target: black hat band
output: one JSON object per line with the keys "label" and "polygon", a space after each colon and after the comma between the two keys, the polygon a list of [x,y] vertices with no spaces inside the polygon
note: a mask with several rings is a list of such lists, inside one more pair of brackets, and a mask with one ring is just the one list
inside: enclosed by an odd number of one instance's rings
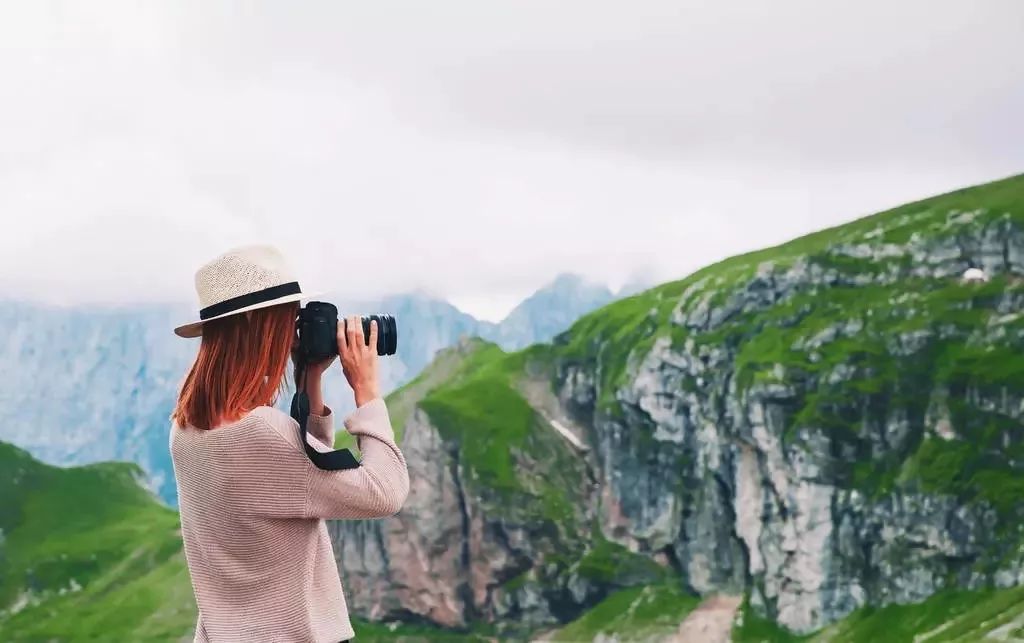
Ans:
{"label": "black hat band", "polygon": [[206,307],[200,310],[200,320],[205,320],[250,306],[293,294],[301,294],[301,290],[297,281],[293,281],[236,297]]}

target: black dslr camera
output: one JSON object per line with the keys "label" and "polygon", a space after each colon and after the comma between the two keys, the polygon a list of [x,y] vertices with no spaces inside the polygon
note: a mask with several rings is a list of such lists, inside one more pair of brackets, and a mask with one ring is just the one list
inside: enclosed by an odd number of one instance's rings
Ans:
{"label": "black dslr camera", "polygon": [[[309,401],[305,388],[306,366],[329,359],[338,354],[337,332],[338,328],[338,312],[335,305],[324,302],[310,302],[300,309],[296,324],[297,340],[297,349],[294,353],[296,372],[296,391],[291,404],[291,415],[299,425],[301,442],[309,459],[320,469],[331,470],[358,468],[360,461],[347,449],[324,452],[314,449],[307,441],[307,424],[310,411]],[[394,355],[397,348],[397,325],[393,316],[384,314],[361,317],[364,339],[368,347],[370,338],[370,324],[372,320],[377,320],[378,334],[376,350],[379,356]]]}
{"label": "black dslr camera", "polygon": [[[332,357],[338,354],[337,336],[338,310],[333,304],[322,302],[310,302],[300,310],[297,322],[297,328],[299,348],[298,353],[305,363],[316,363]],[[365,343],[369,345],[371,320],[376,320],[378,328],[377,353],[381,356],[394,355],[397,349],[397,325],[393,315],[382,314],[361,317]]]}

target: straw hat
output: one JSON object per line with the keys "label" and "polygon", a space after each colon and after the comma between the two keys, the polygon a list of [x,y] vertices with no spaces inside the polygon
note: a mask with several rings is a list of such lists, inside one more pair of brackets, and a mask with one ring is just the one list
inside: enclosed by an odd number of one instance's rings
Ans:
{"label": "straw hat", "polygon": [[313,297],[322,293],[303,293],[284,257],[276,248],[266,245],[251,245],[232,249],[202,266],[195,275],[195,285],[200,307],[199,320],[175,328],[174,332],[179,336],[189,338],[202,336],[202,326],[205,322],[248,311]]}

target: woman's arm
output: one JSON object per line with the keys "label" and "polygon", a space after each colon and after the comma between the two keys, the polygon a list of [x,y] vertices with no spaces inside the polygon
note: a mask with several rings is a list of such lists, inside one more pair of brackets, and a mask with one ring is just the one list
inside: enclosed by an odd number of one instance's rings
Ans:
{"label": "woman's arm", "polygon": [[338,326],[339,354],[344,373],[353,391],[357,408],[344,422],[349,433],[355,435],[362,456],[361,465],[356,469],[337,472],[313,471],[308,479],[307,502],[303,511],[304,516],[313,518],[376,517],[394,514],[402,507],[409,490],[409,479],[405,458],[396,443],[385,403],[379,393],[377,341],[378,331],[376,320],[371,322],[368,341],[363,335],[361,319],[354,315]]}
{"label": "woman's arm", "polygon": [[324,416],[329,414],[324,412],[325,405],[324,404],[322,388],[322,370],[316,370],[316,366],[311,366],[310,371],[306,378],[306,390],[309,401],[310,415]]}
{"label": "woman's arm", "polygon": [[301,447],[295,421],[279,410],[268,407],[255,411],[253,429],[242,442],[224,453],[221,465],[230,469],[231,487],[241,512],[278,518],[349,519],[381,518],[392,515],[400,510],[409,492],[410,480],[404,456],[396,443],[384,399],[377,398],[366,403],[346,418],[345,426],[358,439],[361,456],[360,466],[351,469],[321,470],[313,464]]}
{"label": "woman's arm", "polygon": [[[324,372],[333,363],[335,358],[333,357],[320,363],[307,365],[304,377],[304,383],[309,402],[310,411],[307,423],[307,432],[332,449],[335,439],[334,421],[332,411],[324,402],[322,382]],[[296,368],[295,377],[300,377]],[[297,359],[293,354],[293,361]],[[297,385],[301,383],[296,381]]]}
{"label": "woman's arm", "polygon": [[393,515],[400,510],[409,492],[410,481],[404,456],[394,439],[394,434],[384,400],[379,397],[366,402],[346,418],[345,426],[357,439],[361,455],[361,465],[355,469],[332,471],[320,470],[307,461],[309,475],[306,481],[305,503],[301,515],[307,518],[375,518]]}

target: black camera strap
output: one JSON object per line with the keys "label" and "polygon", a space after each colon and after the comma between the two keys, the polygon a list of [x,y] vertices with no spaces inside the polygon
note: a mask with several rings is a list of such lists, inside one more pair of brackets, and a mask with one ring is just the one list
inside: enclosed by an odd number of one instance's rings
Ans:
{"label": "black camera strap", "polygon": [[309,399],[305,389],[305,367],[300,365],[296,380],[296,390],[291,403],[291,416],[298,422],[301,442],[309,459],[319,468],[325,470],[335,470],[352,469],[361,466],[360,462],[348,448],[324,452],[317,451],[307,441],[307,423],[310,412]]}

